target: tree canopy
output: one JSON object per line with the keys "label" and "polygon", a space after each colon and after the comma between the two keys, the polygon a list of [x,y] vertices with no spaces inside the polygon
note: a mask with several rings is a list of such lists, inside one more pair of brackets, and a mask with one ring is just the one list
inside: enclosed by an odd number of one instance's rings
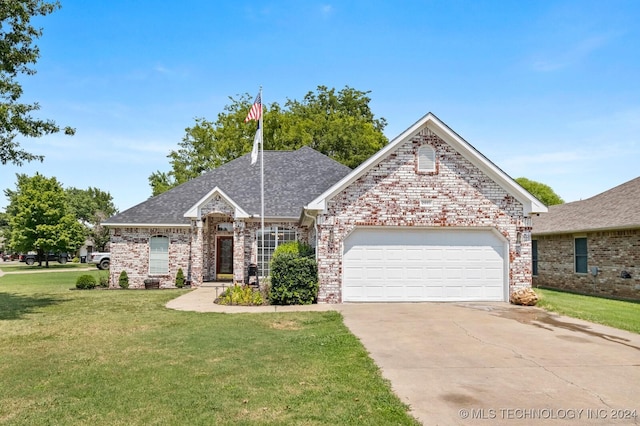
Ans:
{"label": "tree canopy", "polygon": [[74,252],[85,243],[85,231],[83,227],[69,210],[67,204],[67,198],[62,187],[56,178],[47,178],[37,173],[32,177],[19,173],[15,191],[7,190],[5,192],[11,201],[6,211],[9,217],[10,235],[9,245],[13,250],[25,252],[35,250],[40,255],[51,252]]}
{"label": "tree canopy", "polygon": [[118,212],[114,204],[111,194],[94,187],[90,187],[85,190],[72,187],[65,189],[69,209],[76,219],[85,226],[87,235],[93,242],[95,248],[99,251],[105,251],[106,246],[110,240],[108,228],[101,225],[104,220]]}
{"label": "tree canopy", "polygon": [[[276,103],[263,105],[263,133],[265,150],[294,150],[304,146],[309,146],[353,169],[387,144],[389,140],[382,134],[387,121],[383,118],[376,118],[370,108],[368,92],[360,91],[347,86],[339,91],[318,85],[316,92],[309,91],[301,101],[288,99],[283,107]],[[153,195],[157,195],[251,151],[257,126],[254,121],[247,125],[244,121],[254,99],[251,95],[245,94],[235,98],[229,97],[231,104],[225,106],[214,123],[203,118],[196,118],[193,126],[186,129],[178,150],[171,151],[168,156],[172,170],[168,172],[155,171],[149,178]]]}
{"label": "tree canopy", "polygon": [[515,179],[519,184],[538,199],[548,206],[560,204],[564,204],[564,200],[554,192],[552,188],[546,184],[531,180],[524,177],[520,177]]}
{"label": "tree canopy", "polygon": [[[17,174],[16,190],[4,189],[9,202],[5,213],[0,213],[0,232],[2,229],[3,217],[7,225],[3,232],[11,250],[24,252],[34,250],[43,252],[50,251],[74,252],[85,243],[85,238],[89,236],[97,250],[103,250],[109,241],[109,233],[107,228],[102,227],[101,222],[116,213],[117,209],[110,194],[97,188],[80,189],[72,187],[66,189],[54,178],[47,178],[39,174],[31,177],[24,174]],[[59,228],[48,228],[46,227],[60,224]]]}
{"label": "tree canopy", "polygon": [[[30,66],[35,64],[40,55],[39,49],[33,42],[42,35],[42,29],[34,27],[30,22],[33,17],[48,15],[60,7],[59,2],[48,2],[40,0],[1,0],[0,5],[0,162],[5,165],[9,162],[19,165],[34,160],[42,161],[43,157],[24,150],[16,139],[20,135],[24,137],[37,137],[60,132],[61,128],[54,121],[35,118],[31,114],[40,108],[38,103],[27,104],[19,102],[24,90],[18,80],[19,75],[32,75],[37,72]],[[66,134],[74,134],[74,129],[67,127],[63,129]]]}

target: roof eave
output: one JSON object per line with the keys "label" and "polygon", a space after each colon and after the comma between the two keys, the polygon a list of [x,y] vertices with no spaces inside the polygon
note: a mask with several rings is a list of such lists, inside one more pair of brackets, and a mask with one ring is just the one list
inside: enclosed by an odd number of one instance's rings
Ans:
{"label": "roof eave", "polygon": [[155,227],[164,227],[162,228],[171,227],[190,227],[190,224],[180,223],[142,223],[124,222],[120,223],[112,222],[102,222],[101,225],[108,227],[138,227],[142,228]]}
{"label": "roof eave", "polygon": [[531,236],[537,236],[557,235],[570,234],[585,233],[594,232],[613,231],[628,230],[640,230],[640,224],[636,224],[634,225],[628,225],[607,227],[587,228],[583,228],[564,230],[552,231],[538,232],[532,231]]}

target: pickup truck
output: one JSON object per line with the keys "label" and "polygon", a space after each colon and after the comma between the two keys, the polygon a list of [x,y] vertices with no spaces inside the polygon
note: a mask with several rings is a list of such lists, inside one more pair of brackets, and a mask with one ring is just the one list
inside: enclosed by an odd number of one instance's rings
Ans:
{"label": "pickup truck", "polygon": [[89,263],[96,264],[97,268],[101,270],[109,269],[110,263],[110,252],[93,252],[90,256]]}
{"label": "pickup truck", "polygon": [[[56,261],[62,264],[66,264],[68,260],[68,254],[64,253],[56,254],[58,253],[46,253],[48,254],[43,254],[41,258],[42,262],[51,261]],[[39,257],[37,253],[29,253],[20,256],[19,260],[26,263],[28,265],[33,265],[39,261]]]}

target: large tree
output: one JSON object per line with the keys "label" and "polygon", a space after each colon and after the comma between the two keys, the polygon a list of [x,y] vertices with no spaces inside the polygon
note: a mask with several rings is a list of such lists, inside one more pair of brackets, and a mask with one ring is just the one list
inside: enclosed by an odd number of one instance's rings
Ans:
{"label": "large tree", "polygon": [[68,206],[70,211],[86,228],[87,235],[92,240],[95,247],[98,251],[104,251],[106,246],[109,241],[109,229],[100,225],[104,220],[118,212],[114,204],[111,194],[94,187],[90,187],[85,190],[72,187],[65,190]]}
{"label": "large tree", "polygon": [[[39,56],[39,49],[34,43],[42,34],[42,29],[34,27],[30,22],[33,17],[47,15],[61,7],[58,1],[50,3],[40,0],[0,0],[0,161],[3,165],[9,162],[19,165],[34,160],[43,160],[43,156],[33,154],[24,150],[16,139],[19,135],[26,137],[38,137],[58,132],[62,130],[54,121],[36,118],[30,115],[40,108],[38,102],[30,104],[19,102],[24,90],[18,80],[19,75],[32,75],[36,73],[33,67]],[[64,133],[73,135],[74,129],[65,126]]]}
{"label": "large tree", "polygon": [[560,196],[555,193],[551,187],[545,184],[536,181],[530,180],[524,177],[520,177],[515,179],[519,184],[538,199],[548,206],[560,204],[564,204],[564,200]]}
{"label": "large tree", "polygon": [[[308,92],[301,101],[288,99],[283,108],[277,103],[264,105],[264,150],[294,150],[304,146],[309,146],[352,168],[357,166],[384,146],[388,141],[383,132],[386,122],[383,118],[376,118],[369,107],[370,99],[367,92],[356,90],[347,86],[339,91],[318,85],[316,92]],[[244,121],[253,99],[248,93],[237,98],[230,97],[231,104],[226,106],[214,122],[198,117],[194,126],[186,129],[186,133],[177,150],[171,151],[168,156],[172,169],[168,172],[155,171],[148,179],[154,196],[251,151],[256,128],[255,122],[246,125]]]}
{"label": "large tree", "polygon": [[62,187],[56,178],[47,178],[37,173],[32,177],[22,174],[17,175],[16,191],[4,190],[10,201],[7,211],[9,217],[10,233],[10,245],[13,250],[26,252],[36,250],[41,260],[47,252],[74,252],[85,243],[85,229],[69,210],[67,202],[67,197]]}

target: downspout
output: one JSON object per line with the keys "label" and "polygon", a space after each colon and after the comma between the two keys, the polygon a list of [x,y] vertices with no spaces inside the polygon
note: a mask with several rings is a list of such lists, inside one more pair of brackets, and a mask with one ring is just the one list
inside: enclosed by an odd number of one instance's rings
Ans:
{"label": "downspout", "polygon": [[318,235],[317,222],[316,217],[312,216],[308,214],[306,209],[303,208],[303,213],[306,217],[310,218],[313,222],[313,226],[315,230],[315,255],[316,263],[318,260]]}

